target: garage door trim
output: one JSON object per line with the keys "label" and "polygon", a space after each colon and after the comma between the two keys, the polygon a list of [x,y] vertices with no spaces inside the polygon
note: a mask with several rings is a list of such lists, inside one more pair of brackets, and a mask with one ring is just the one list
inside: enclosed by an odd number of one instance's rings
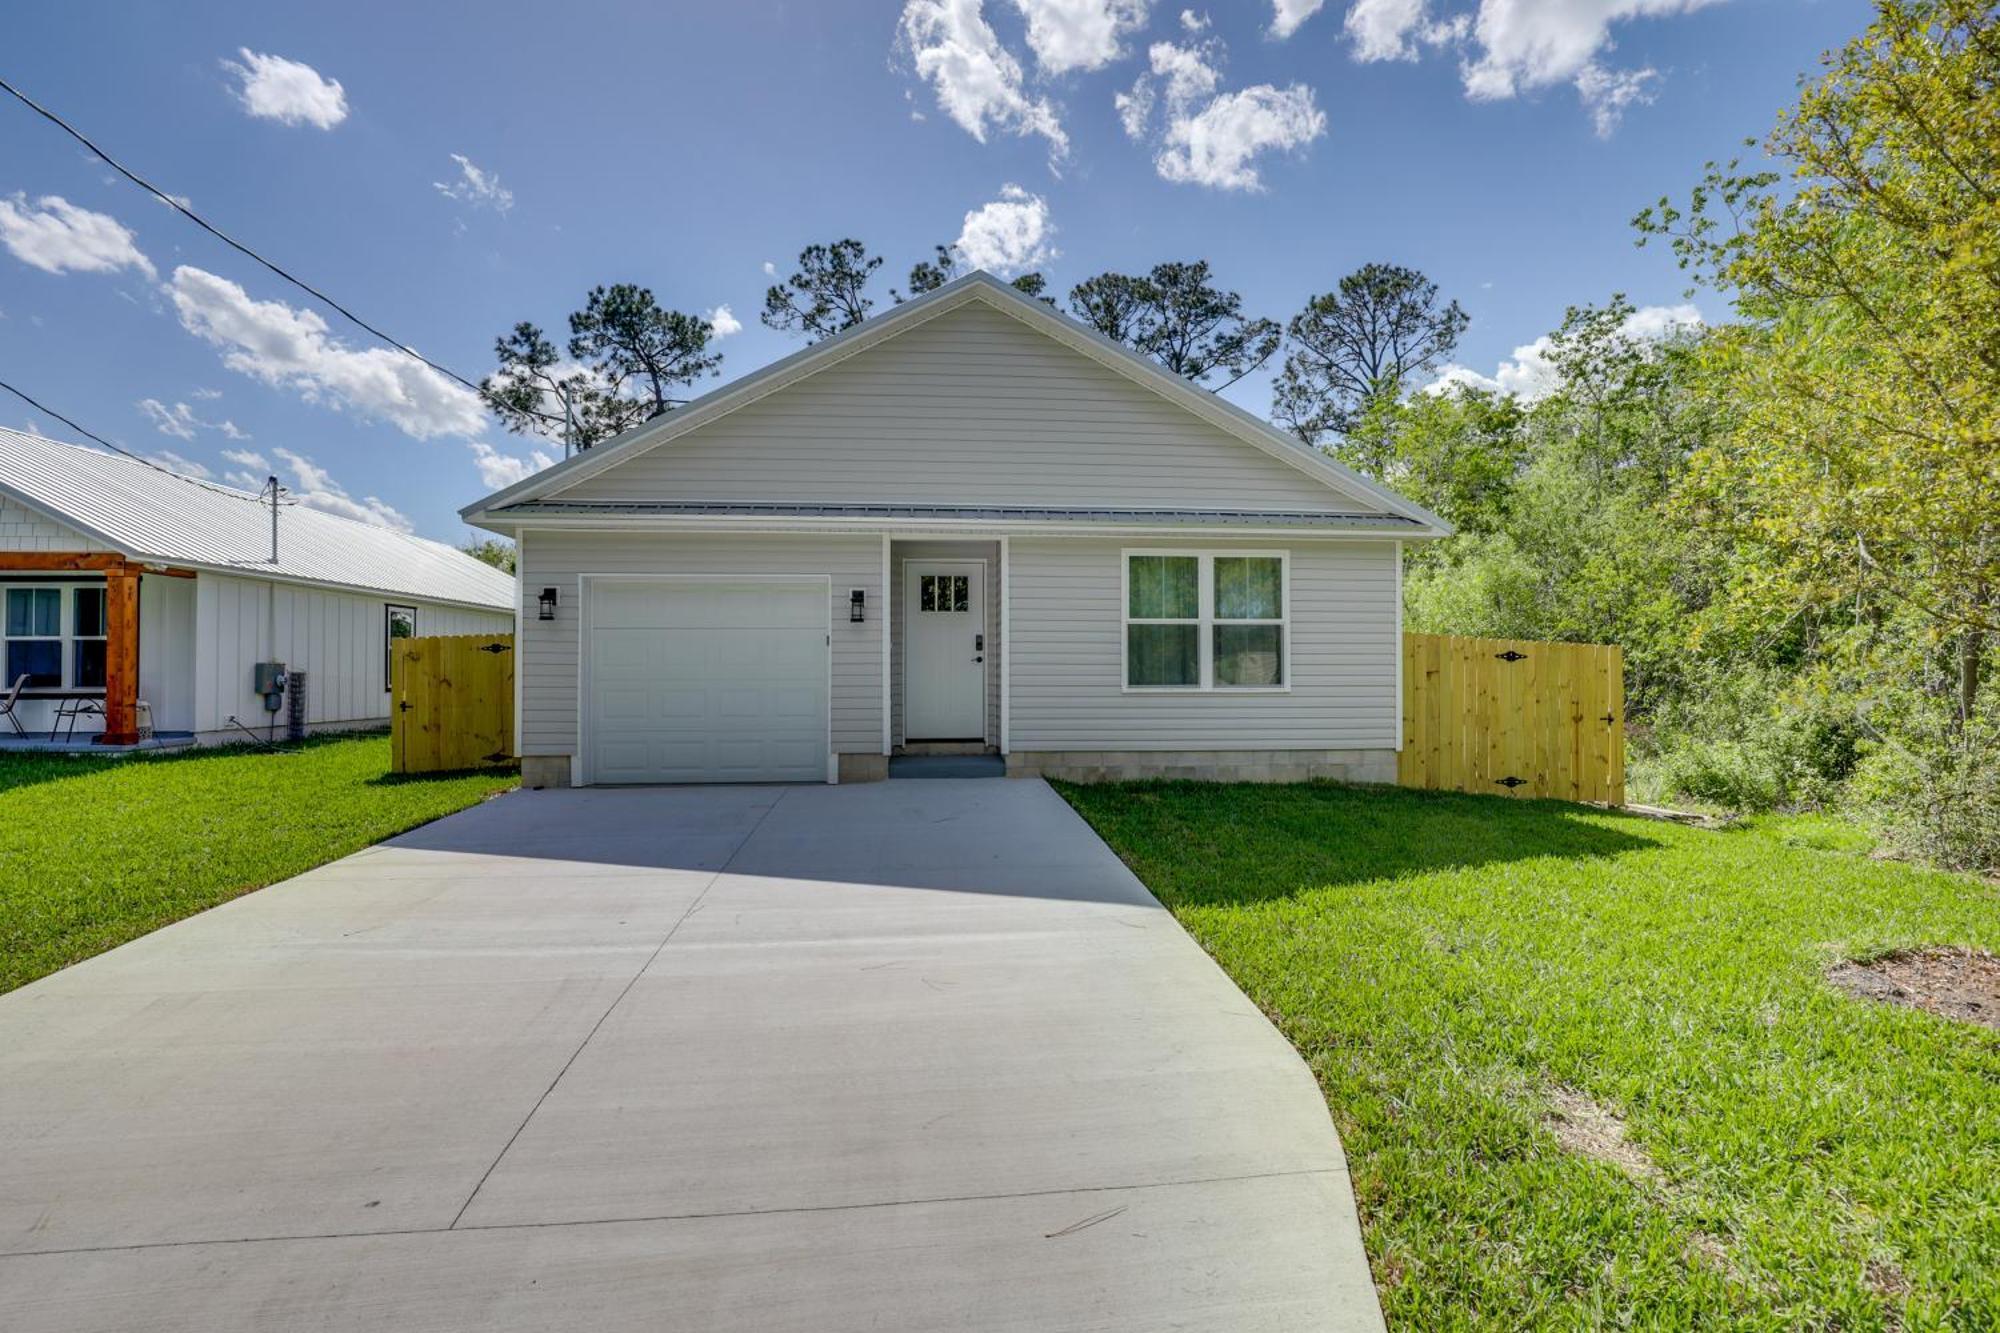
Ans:
{"label": "garage door trim", "polygon": [[825,672],[824,691],[826,782],[836,783],[838,772],[832,733],[833,695],[831,639],[832,621],[832,576],[828,574],[789,574],[756,572],[695,574],[616,572],[588,572],[579,574],[580,611],[577,647],[579,744],[574,777],[579,783],[595,783],[591,711],[589,707],[591,646],[594,629],[592,586],[599,583],[706,584],[792,587],[809,586],[824,592]]}

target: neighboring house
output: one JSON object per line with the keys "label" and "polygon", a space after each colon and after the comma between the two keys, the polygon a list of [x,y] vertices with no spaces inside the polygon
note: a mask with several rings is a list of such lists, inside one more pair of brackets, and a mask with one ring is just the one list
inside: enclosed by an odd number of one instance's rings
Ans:
{"label": "neighboring house", "polygon": [[284,733],[291,700],[280,696],[274,713],[254,686],[257,663],[279,662],[304,675],[305,722],[313,729],[384,725],[389,717],[388,650],[392,637],[509,631],[513,628],[514,578],[445,545],[295,504],[278,509],[274,561],[272,507],[255,494],[184,478],[108,453],[0,428],[0,694],[25,674],[29,687],[17,712],[26,728],[47,735],[60,706],[97,706],[76,720],[76,735],[96,732],[106,743],[131,743],[148,719],[153,730],[213,742]]}
{"label": "neighboring house", "polygon": [[518,539],[523,607],[517,726],[529,784],[879,779],[893,754],[942,746],[1004,753],[1009,773],[1091,778],[1154,774],[1393,781],[1400,734],[1400,548],[1450,531],[1437,517],[982,272],[908,302],[466,508],[466,522]]}

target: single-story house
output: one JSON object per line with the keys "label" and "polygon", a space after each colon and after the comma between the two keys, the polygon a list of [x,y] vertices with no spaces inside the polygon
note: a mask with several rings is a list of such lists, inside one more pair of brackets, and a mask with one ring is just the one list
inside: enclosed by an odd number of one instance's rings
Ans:
{"label": "single-story house", "polygon": [[1400,736],[1401,547],[1450,532],[1437,516],[990,276],[978,272],[887,311],[465,508],[466,522],[517,539],[523,608],[517,681],[518,746],[529,785],[882,778],[895,754],[974,749],[1006,756],[1006,772],[1084,778],[1169,775],[1393,781]]}
{"label": "single-story house", "polygon": [[[170,473],[131,458],[0,428],[0,697],[28,677],[14,715],[29,732],[91,735],[108,744],[133,744],[144,730],[207,743],[284,735],[297,702],[308,730],[385,726],[390,715],[389,642],[412,635],[507,633],[514,628],[514,578],[443,544],[296,504],[273,506],[256,494]],[[260,691],[258,664],[281,663],[292,673],[284,689]]]}

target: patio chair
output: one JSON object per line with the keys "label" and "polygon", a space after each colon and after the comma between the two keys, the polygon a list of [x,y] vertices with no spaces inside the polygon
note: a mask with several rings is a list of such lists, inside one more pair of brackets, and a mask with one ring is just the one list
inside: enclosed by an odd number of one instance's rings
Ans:
{"label": "patio chair", "polygon": [[25,732],[15,710],[30,677],[24,672],[16,678],[4,696],[0,696],[0,716],[4,716],[12,726],[16,736],[25,736]]}

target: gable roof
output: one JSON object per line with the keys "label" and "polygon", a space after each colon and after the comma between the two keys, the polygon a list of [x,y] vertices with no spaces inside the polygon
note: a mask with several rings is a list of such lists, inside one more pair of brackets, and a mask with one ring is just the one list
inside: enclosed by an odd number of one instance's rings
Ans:
{"label": "gable roof", "polygon": [[0,493],[135,560],[324,585],[509,611],[515,606],[515,578],[442,543],[298,505],[282,508],[279,520],[279,560],[271,561],[271,512],[257,494],[182,477],[118,455],[0,427]]}
{"label": "gable roof", "polygon": [[1163,369],[1152,361],[980,270],[898,306],[725,385],[668,414],[658,417],[463,508],[460,515],[472,524],[507,517],[503,511],[549,512],[560,506],[560,493],[641,453],[648,452],[953,309],[975,301],[994,308],[1186,410],[1226,434],[1294,468],[1344,497],[1364,496],[1403,520],[1404,536],[1443,536],[1453,531],[1448,523],[1406,498],[1314,450],[1247,411]]}

